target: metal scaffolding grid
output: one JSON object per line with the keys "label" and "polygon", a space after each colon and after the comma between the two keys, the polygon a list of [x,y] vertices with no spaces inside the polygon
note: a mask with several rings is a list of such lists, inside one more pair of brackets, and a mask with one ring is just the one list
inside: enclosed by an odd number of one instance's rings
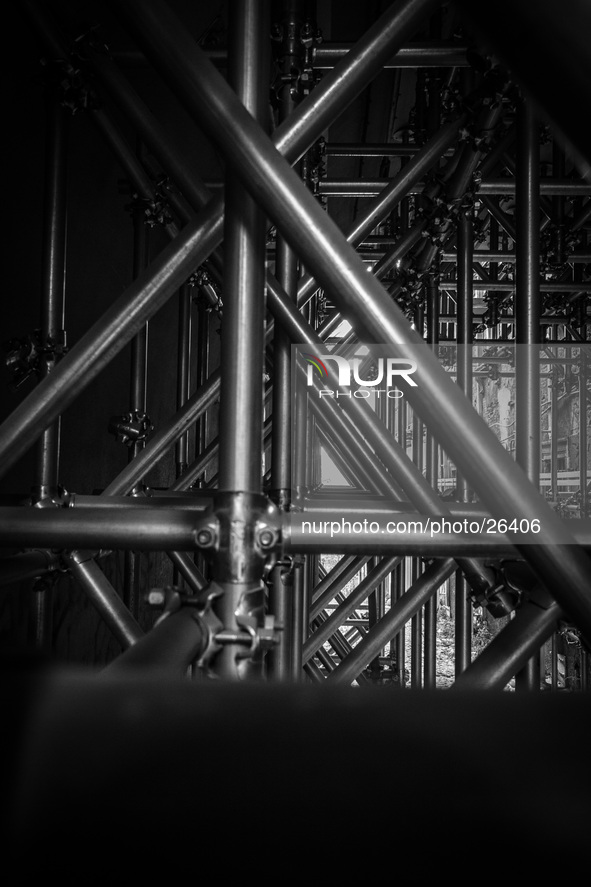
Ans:
{"label": "metal scaffolding grid", "polygon": [[[279,4],[272,17],[266,3],[229,3],[226,47],[204,49],[167,3],[127,0],[111,10],[133,43],[127,53],[109,49],[96,26],[69,43],[47,4],[21,4],[48,72],[42,323],[32,339],[12,342],[8,360],[15,379],[38,381],[0,426],[0,451],[4,476],[34,444],[38,456],[30,493],[0,506],[3,584],[36,577],[32,606],[36,646],[51,650],[51,578],[66,572],[76,580],[122,647],[109,672],[145,662],[208,676],[288,682],[380,682],[386,673],[404,684],[401,654],[405,625],[412,636],[411,687],[434,687],[435,628],[440,590],[453,588],[457,686],[540,688],[540,649],[554,650],[550,682],[557,686],[557,634],[577,637],[582,665],[577,689],[587,689],[591,611],[587,418],[589,393],[588,162],[580,129],[541,87],[535,45],[525,55],[485,16],[460,3],[454,10],[464,28],[484,37],[475,46],[442,37],[442,5],[432,0],[401,0],[388,6],[355,44],[326,43],[306,4]],[[68,120],[82,105],[114,152],[134,196],[133,282],[71,347],[65,346],[67,303],[65,282]],[[96,496],[64,490],[60,452],[60,418],[110,362],[128,345],[131,349],[129,412],[112,418],[108,430],[127,446],[129,462]],[[358,354],[363,342],[376,342],[400,356],[419,348],[414,384],[402,379],[403,400],[293,400],[293,344],[314,355]],[[408,124],[389,141],[330,142],[330,129],[383,70],[414,72],[415,97]],[[224,159],[225,179],[206,186],[128,80],[129,65],[152,66]],[[148,321],[175,296],[178,300],[177,413],[155,428],[147,412]],[[472,398],[474,381],[503,359],[503,343],[515,344],[515,430],[510,449],[479,417]],[[479,520],[536,522],[536,536],[414,532],[375,540],[366,525],[387,517],[456,522],[478,514]],[[576,348],[579,461],[569,495],[557,491],[567,472],[559,463],[559,355]],[[477,660],[470,658],[475,608],[503,625]],[[301,534],[302,520],[329,521],[364,514],[364,532]],[[140,573],[141,552],[165,552],[173,579],[161,589]],[[342,178],[330,171],[338,158],[381,158],[381,175]],[[174,447],[176,479],[165,489],[151,489],[145,477]],[[542,465],[540,382],[550,391],[547,472]],[[101,566],[112,550],[125,553],[122,587],[114,587]],[[321,452],[329,452],[345,484],[341,489],[323,486]],[[336,197],[355,199],[352,222],[343,231],[332,217]],[[131,121],[141,148],[134,151],[109,112],[110,102]],[[155,225],[170,241],[151,259],[145,237]],[[446,371],[437,349],[448,342],[458,346],[453,375]],[[211,317],[220,322],[220,347],[213,350]],[[481,343],[489,350],[485,371],[477,367]],[[516,18],[528,24],[527,4],[519,3]],[[326,556],[337,553],[341,559],[327,574]],[[356,593],[342,594],[351,577],[357,576]],[[570,87],[571,65],[556,68]],[[362,603],[365,617],[347,622]],[[550,3],[539,14],[552,21]]]}

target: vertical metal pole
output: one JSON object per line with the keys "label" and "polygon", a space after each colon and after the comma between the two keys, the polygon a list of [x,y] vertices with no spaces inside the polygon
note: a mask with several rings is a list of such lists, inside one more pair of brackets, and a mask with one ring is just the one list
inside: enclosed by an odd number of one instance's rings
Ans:
{"label": "vertical metal pole", "polygon": [[[274,332],[273,349],[274,370],[273,377],[271,496],[282,511],[289,508],[292,495],[292,464],[291,367],[291,339],[276,323]],[[273,571],[270,593],[270,610],[283,625],[279,644],[268,656],[269,674],[276,680],[293,679],[295,647],[303,642],[295,634],[301,618],[302,588],[299,580],[303,571],[298,571],[298,581],[290,587],[292,594],[298,593],[298,600],[287,600],[288,589],[279,567]],[[296,105],[292,72],[298,69],[303,47],[300,39],[304,16],[302,0],[283,0],[281,5],[282,19],[280,25],[283,35],[281,64],[285,83],[278,93],[279,105],[278,118],[280,124],[289,117]],[[298,272],[298,258],[279,231],[276,243],[276,278],[292,301],[297,302]]]}
{"label": "vertical metal pole", "polygon": [[[181,409],[186,402],[190,395],[191,367],[192,321],[191,312],[191,291],[189,286],[185,284],[179,291],[178,310],[178,351],[177,374],[177,410]],[[188,463],[189,441],[189,433],[188,429],[178,440],[175,447],[176,475],[177,479],[186,470]]]}
{"label": "vertical metal pole", "polygon": [[[312,558],[305,555],[294,562],[291,586],[285,586],[279,589],[283,594],[283,600],[278,600],[278,596],[273,594],[272,600],[287,617],[287,630],[291,629],[290,634],[282,639],[274,661],[270,662],[272,675],[274,666],[279,666],[278,677],[289,678],[297,682],[303,679],[303,667],[302,656],[303,644],[308,634],[310,599],[314,585],[311,581],[312,575]],[[308,421],[308,406],[306,393],[300,389],[295,402],[295,422],[294,431],[297,436],[293,469],[293,488],[298,492],[304,493],[310,486],[313,465],[309,457],[308,439],[316,437],[312,421]],[[271,587],[274,593],[277,589],[274,583]],[[281,642],[286,646],[286,650],[281,649]]]}
{"label": "vertical metal pole", "polygon": [[[422,687],[423,681],[423,613],[421,607],[411,619],[411,688],[416,689]],[[421,561],[417,558],[413,558],[411,569],[411,586],[415,583],[421,574]]]}
{"label": "vertical metal pole", "polygon": [[[44,349],[40,362],[40,381],[50,374],[59,358],[58,349],[64,342],[66,232],[67,228],[67,128],[66,113],[53,90],[47,89],[47,144],[45,162],[44,225],[43,277],[41,307],[41,342]],[[33,490],[33,498],[39,501],[52,496],[58,488],[61,421],[59,417],[43,432],[38,444]],[[37,646],[50,648],[51,644],[52,626],[52,592],[50,584],[43,583],[38,591],[33,592],[31,619],[31,629]]]}
{"label": "vertical metal pole", "polygon": [[[147,321],[131,342],[130,371],[130,412],[136,411],[143,414],[147,409],[147,381],[149,325]],[[123,600],[135,619],[139,614],[140,579],[142,554],[127,549],[124,554],[123,577]],[[148,251],[149,229],[145,222],[145,217],[140,208],[135,208],[133,216],[133,278],[135,279],[146,269],[148,262]],[[136,441],[128,448],[128,458],[130,462],[137,456],[144,445],[144,441]]]}
{"label": "vertical metal pole", "polygon": [[559,383],[558,378],[559,370],[557,365],[552,368],[551,383],[551,415],[550,419],[551,425],[550,433],[551,437],[551,458],[550,485],[553,501],[558,504],[558,410]]}
{"label": "vertical metal pole", "polygon": [[[228,170],[226,181],[224,300],[221,346],[221,361],[219,487],[227,512],[225,547],[214,567],[213,576],[225,593],[215,601],[216,612],[227,630],[238,631],[237,615],[254,616],[259,623],[264,614],[264,593],[261,576],[256,577],[257,568],[253,566],[254,553],[248,533],[250,498],[240,494],[262,494],[262,453],[264,341],[264,299],[266,218],[233,171]],[[229,15],[228,79],[246,108],[263,126],[267,118],[269,4],[255,0],[231,0]],[[228,644],[216,657],[214,665],[218,674],[230,680],[242,676],[235,644]]]}
{"label": "vertical metal pole", "polygon": [[[191,310],[191,290],[188,284],[184,284],[179,290],[178,301],[177,354],[177,384],[176,399],[177,411],[182,408],[190,396],[191,366],[192,323]],[[176,479],[180,478],[188,465],[189,442],[190,432],[188,428],[175,443],[175,461]],[[173,585],[177,585],[181,574],[173,557]]]}
{"label": "vertical metal pole", "polygon": [[[368,596],[368,625],[370,632],[379,619],[378,610],[378,597],[379,587]],[[380,674],[379,652],[370,662],[368,667],[370,672],[372,681],[377,682]],[[379,562],[379,558],[372,558],[370,563],[372,569],[377,566]]]}
{"label": "vertical metal pole", "polygon": [[[400,687],[404,687],[406,683],[406,626],[403,626],[394,639],[398,683]],[[398,443],[406,453],[406,432],[407,410],[406,400],[402,399],[396,401],[397,412],[396,417],[396,429]],[[396,601],[406,592],[406,584],[407,558],[403,558],[402,562],[398,566],[395,571],[396,585]]]}
{"label": "vertical metal pole", "polygon": [[580,517],[584,519],[588,517],[588,502],[589,498],[587,489],[588,481],[587,463],[588,431],[587,415],[588,407],[588,397],[587,386],[588,370],[586,362],[591,351],[591,347],[588,343],[581,347],[581,355],[579,371],[579,450],[580,494],[581,498],[580,505]]}
{"label": "vertical metal pole", "polygon": [[[437,619],[438,590],[424,605],[424,688],[429,689],[436,687],[436,663]],[[438,270],[429,274],[427,284],[427,343],[436,349],[439,337],[439,284]],[[432,434],[428,431],[427,438],[426,461],[426,472],[427,480],[437,490],[438,472],[438,445]]]}
{"label": "vertical metal pole", "polygon": [[[67,225],[66,188],[67,127],[64,109],[51,92],[48,97],[48,109],[45,198],[43,278],[41,314],[41,337],[43,345],[48,347],[40,363],[42,379],[51,372],[56,362],[56,349],[62,342],[64,334],[66,230]],[[58,484],[60,439],[60,422],[59,418],[44,431],[39,442],[37,468],[35,482],[40,498],[52,492]]]}
{"label": "vertical metal pole", "polygon": [[[208,376],[210,342],[209,341],[209,312],[200,300],[197,303],[198,312],[197,321],[197,388],[201,387],[205,382]],[[208,431],[207,412],[198,419],[196,426],[195,445],[195,452],[196,458],[204,451],[207,444]],[[199,485],[203,485],[204,477],[198,480]]]}
{"label": "vertical metal pole", "polygon": [[[411,687],[416,688],[421,688],[423,680],[423,611],[421,607],[411,619]],[[422,423],[413,409],[412,418],[412,459],[420,470],[422,459]],[[421,560],[415,557],[412,562],[411,573],[411,583],[414,584],[421,572]]]}
{"label": "vertical metal pole", "polygon": [[[473,205],[461,209],[458,218],[457,278],[457,383],[471,403],[472,399],[472,351],[473,331],[472,326],[473,304],[473,226],[474,218]],[[472,613],[472,605],[468,595],[468,584],[459,570],[456,574],[455,593],[455,673],[456,677],[467,668],[471,660]],[[467,481],[457,473],[458,491],[462,500],[466,502],[470,500],[470,492]]]}
{"label": "vertical metal pole", "polygon": [[[516,220],[516,277],[515,314],[516,352],[515,364],[516,392],[516,460],[522,467],[534,486],[539,489],[540,451],[540,379],[539,372],[540,298],[539,285],[540,267],[539,228],[540,222],[538,121],[531,102],[522,98],[517,109]],[[535,655],[516,676],[516,690],[540,690],[540,669],[539,656]]]}

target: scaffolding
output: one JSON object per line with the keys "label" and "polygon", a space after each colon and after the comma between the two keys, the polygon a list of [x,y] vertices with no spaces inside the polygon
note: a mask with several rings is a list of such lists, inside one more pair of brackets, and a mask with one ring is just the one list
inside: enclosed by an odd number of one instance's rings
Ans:
{"label": "scaffolding", "polygon": [[[61,5],[23,0],[25,24],[41,49],[48,109],[45,142],[42,309],[39,330],[9,343],[7,364],[22,397],[0,425],[0,462],[4,479],[32,464],[30,489],[4,494],[0,503],[1,577],[10,594],[27,583],[27,635],[32,647],[50,657],[57,647],[56,603],[65,586],[82,594],[112,636],[106,647],[87,651],[99,687],[146,688],[145,681],[183,680],[172,696],[182,705],[187,685],[241,707],[239,690],[283,707],[281,692],[320,686],[401,691],[421,691],[437,690],[438,625],[447,617],[453,629],[452,711],[464,694],[489,690],[588,692],[591,631],[591,528],[589,470],[591,280],[589,150],[582,110],[589,102],[589,51],[580,41],[590,14],[575,2],[566,26],[551,2],[479,4],[412,0],[383,4],[355,43],[331,42],[318,26],[327,4],[231,0],[204,30],[205,9],[193,20],[181,4],[135,0],[105,4],[106,23],[129,42],[111,44],[98,25],[60,19]],[[65,337],[70,300],[66,279],[69,130],[85,115],[124,171],[133,232],[131,282],[71,345]],[[124,357],[126,408],[107,425],[127,456],[125,465],[105,481],[98,466],[91,493],[70,489],[62,441],[70,408]],[[147,70],[175,99],[219,162],[224,177],[203,180],[178,131],[161,124],[141,93]],[[157,378],[159,421],[149,411],[152,337],[162,312],[173,304],[178,325],[169,379]],[[371,129],[368,88],[387,72],[388,126]],[[346,121],[366,117],[359,141],[338,140]],[[486,626],[488,642],[474,650],[476,625]],[[60,603],[62,625],[73,619]]]}

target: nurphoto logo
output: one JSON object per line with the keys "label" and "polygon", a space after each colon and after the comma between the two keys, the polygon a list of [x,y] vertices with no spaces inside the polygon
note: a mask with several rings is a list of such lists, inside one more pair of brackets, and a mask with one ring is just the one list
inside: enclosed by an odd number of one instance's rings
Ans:
{"label": "nurphoto logo", "polygon": [[[409,358],[387,357],[370,358],[357,356],[349,358],[332,353],[312,354],[303,351],[302,356],[306,362],[306,384],[308,388],[316,387],[319,397],[354,397],[367,399],[373,394],[379,398],[382,394],[390,398],[403,397],[402,391],[395,386],[402,379],[408,386],[418,387],[412,376],[417,370],[417,362]],[[324,385],[334,384],[335,388],[318,388],[319,381]],[[337,389],[353,389],[347,392]]]}

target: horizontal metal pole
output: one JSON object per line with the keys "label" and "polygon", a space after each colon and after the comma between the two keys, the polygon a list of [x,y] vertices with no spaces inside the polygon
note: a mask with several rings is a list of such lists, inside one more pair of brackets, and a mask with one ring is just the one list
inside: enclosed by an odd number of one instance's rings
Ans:
{"label": "horizontal metal pole", "polygon": [[[577,282],[553,282],[545,280],[539,280],[539,290],[549,292],[591,292],[591,283]],[[491,281],[480,278],[474,278],[472,282],[475,289],[493,291],[511,291],[516,289],[516,281]],[[445,281],[439,281],[440,289],[455,291],[458,285],[456,281]]]}
{"label": "horizontal metal pole", "polygon": [[[380,511],[349,515],[348,509],[342,507],[338,516],[334,511],[316,512],[306,516],[292,512],[283,519],[283,548],[286,553],[318,552],[336,554],[384,554],[389,552],[404,553],[410,556],[487,558],[492,557],[525,557],[526,549],[538,545],[541,534],[536,532],[543,522],[532,524],[528,521],[522,522],[523,532],[514,534],[499,531],[505,526],[498,520],[490,517],[453,516],[432,517],[411,512],[404,514],[392,512],[389,516]],[[591,519],[565,521],[572,536],[574,545],[561,547],[565,557],[579,546],[587,550],[591,549]]]}
{"label": "horizontal metal pole", "polygon": [[[343,515],[342,506],[338,518],[334,511],[318,512],[309,515],[309,528],[305,524],[306,518],[285,514],[283,522],[283,551],[288,554],[312,552],[371,555],[392,553],[436,557],[517,557],[519,552],[509,536],[496,530],[496,520],[468,514],[436,518],[414,513],[368,511]],[[123,508],[45,509],[0,507],[0,537],[5,547],[25,547],[135,550],[192,551],[196,549],[195,514],[188,511],[163,507],[143,508]],[[591,520],[567,520],[575,545],[591,549]],[[465,531],[474,520],[488,522],[483,532],[470,534]],[[392,531],[386,530],[387,517],[398,526]],[[528,537],[529,544],[536,544],[538,536],[534,533]],[[458,525],[456,532],[446,527],[455,521]],[[379,525],[380,531],[372,530],[372,524]]]}
{"label": "horizontal metal pole", "polygon": [[53,549],[82,549],[147,550],[196,550],[195,515],[181,510],[155,507],[140,510],[132,508],[126,509],[86,508],[81,510],[64,508],[49,509],[0,507],[0,539],[5,547],[45,547]]}
{"label": "horizontal metal pole", "polygon": [[[415,42],[407,45],[398,50],[394,56],[385,62],[384,68],[447,67],[469,67],[465,46],[460,46],[454,43],[436,42]],[[332,68],[351,51],[353,44],[343,43],[322,43],[314,48],[313,59],[314,69],[323,70]]]}
{"label": "horizontal metal pole", "polygon": [[[318,183],[318,194],[325,196],[352,197],[375,197],[387,186],[390,180],[381,178],[379,179],[321,179]],[[547,178],[540,178],[540,193],[545,195],[560,196],[586,196],[591,194],[591,184],[569,180],[554,180]],[[480,195],[489,196],[515,194],[515,179],[496,178],[481,181],[476,190],[476,196]],[[408,192],[412,195],[422,194],[426,186],[425,182],[419,182],[412,185]],[[213,189],[221,187],[221,183],[211,181],[208,186]]]}
{"label": "horizontal metal pole", "polygon": [[[323,533],[297,534],[287,532],[285,539],[284,550],[286,554],[336,554],[341,555],[358,553],[370,556],[385,556],[391,553],[412,557],[438,558],[451,557],[457,559],[499,560],[505,558],[524,559],[524,546],[517,548],[499,534],[495,536],[470,536],[448,533],[439,533],[433,536],[413,533],[398,533],[394,538],[375,535],[369,536]],[[576,551],[586,552],[587,556],[591,553],[591,538],[588,532],[574,530],[575,542],[570,546],[561,546],[563,556],[567,558]],[[531,539],[529,547],[533,549],[536,543]]]}
{"label": "horizontal metal pole", "polygon": [[[514,264],[516,260],[516,254],[514,250],[509,250],[501,251],[497,250],[475,249],[473,252],[473,261],[482,263],[491,262],[507,263]],[[591,252],[582,250],[578,250],[565,254],[565,262],[570,263],[581,263],[585,264],[591,262]],[[457,258],[457,250],[444,250],[441,255],[442,262],[456,262]],[[378,243],[380,239],[376,238],[370,242]],[[393,242],[391,238],[387,242]],[[371,241],[368,237],[367,242]]]}
{"label": "horizontal metal pole", "polygon": [[[466,115],[461,115],[440,128],[420,149],[418,153],[392,178],[374,201],[362,210],[346,233],[347,242],[356,247],[378,224],[384,221],[406,195],[411,192],[412,186],[437,163],[444,152],[457,141],[459,130],[466,121]],[[419,238],[425,222],[420,223],[415,228],[398,239],[388,258],[389,267],[393,266],[398,257],[403,257]],[[312,275],[306,273],[298,283],[298,305],[300,309],[309,301],[318,286]]]}
{"label": "horizontal metal pole", "polygon": [[6,585],[43,575],[59,568],[60,564],[58,553],[44,550],[32,550],[5,557],[0,558],[0,586]]}
{"label": "horizontal metal pole", "polygon": [[324,151],[327,156],[346,157],[377,157],[400,156],[408,157],[413,156],[421,150],[421,145],[400,143],[327,143],[324,147]]}
{"label": "horizontal metal pole", "polygon": [[[469,67],[466,52],[466,47],[453,42],[437,41],[410,42],[391,56],[382,66],[387,69],[423,67]],[[355,45],[351,43],[336,43],[326,42],[313,47],[313,67],[318,70],[331,70],[351,52]],[[120,64],[134,66],[147,64],[145,55],[137,50],[124,50],[114,49],[113,56]],[[223,67],[227,64],[227,50],[223,48],[204,49],[206,57],[216,66]]]}
{"label": "horizontal metal pole", "polygon": [[[539,181],[539,193],[544,195],[563,196],[581,196],[591,194],[591,184],[584,181],[574,181],[570,179],[555,179],[548,177],[541,177]],[[476,190],[476,195],[481,194],[489,196],[495,195],[514,194],[516,186],[516,178],[500,177],[495,178],[489,177],[479,183]]]}
{"label": "horizontal metal pole", "polygon": [[[7,471],[22,454],[25,440],[30,447],[43,431],[82,391],[101,370],[143,327],[145,322],[176,292],[189,276],[221,243],[223,236],[223,201],[220,195],[208,203],[201,211],[60,362],[53,373],[25,399],[0,427],[0,473]],[[391,53],[399,49],[428,13],[437,7],[437,0],[404,0],[385,12],[338,65],[273,133],[273,143],[294,164],[333,120],[345,109],[379,72]],[[168,39],[168,60],[176,67],[181,97],[191,102],[194,91],[190,83],[199,88],[200,76],[190,59],[196,45],[190,35],[178,29],[174,17],[170,18],[165,5],[153,10],[156,19],[148,23],[148,34],[153,28],[160,44],[155,52],[156,64],[164,60],[162,40]],[[140,3],[137,8],[138,18],[145,22],[147,7]],[[118,14],[126,14],[132,3],[116,4]],[[63,58],[62,46],[55,46],[56,57]],[[179,41],[185,45],[186,51],[181,51]]]}
{"label": "horizontal metal pole", "polygon": [[[310,517],[315,520],[315,515],[320,514],[324,517],[332,516],[333,519],[367,517],[374,520],[394,519],[399,515],[407,514],[415,517],[427,519],[427,515],[421,515],[415,512],[411,501],[402,501],[383,497],[372,497],[363,492],[354,494],[348,491],[340,496],[334,493],[318,494],[309,494],[294,501],[291,511],[301,519]],[[452,517],[473,519],[490,517],[490,513],[479,503],[444,500],[440,514],[431,514],[435,519]]]}
{"label": "horizontal metal pole", "polygon": [[[148,52],[155,66],[190,100],[188,107],[267,213],[344,314],[350,311],[369,340],[401,346],[423,342],[378,280],[374,278],[308,189],[238,100],[235,94],[164,3],[154,2],[147,6],[135,0],[115,4],[118,13],[127,16],[135,37]],[[421,359],[415,386],[407,394],[418,415],[429,419],[434,434],[483,501],[495,515],[513,514],[527,519],[540,518],[544,529],[536,546],[522,546],[523,554],[583,631],[591,638],[591,600],[588,594],[589,556],[576,547],[554,512],[474,410],[472,404],[445,373],[435,356],[427,348]],[[421,15],[411,23],[414,28],[433,6],[413,4],[410,10]],[[566,563],[561,555],[561,545],[571,544],[571,555]]]}
{"label": "horizontal metal pole", "polygon": [[67,507],[83,510],[89,509],[98,510],[132,509],[138,512],[138,519],[141,519],[141,512],[146,509],[151,510],[158,508],[180,510],[194,513],[206,510],[212,504],[213,500],[210,491],[193,490],[184,495],[175,494],[167,490],[162,491],[148,490],[146,494],[129,496],[125,495],[118,496],[112,495],[106,496],[102,493],[98,495],[89,495],[71,494]]}

